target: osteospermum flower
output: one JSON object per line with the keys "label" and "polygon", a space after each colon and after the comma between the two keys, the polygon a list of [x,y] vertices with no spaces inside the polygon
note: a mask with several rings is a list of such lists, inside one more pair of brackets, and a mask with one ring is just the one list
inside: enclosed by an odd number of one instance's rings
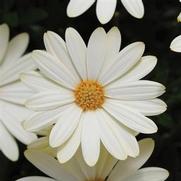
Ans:
{"label": "osteospermum flower", "polygon": [[[36,176],[22,178],[17,181],[62,181],[60,180],[69,181],[162,181],[166,180],[169,174],[168,171],[162,168],[154,167],[142,168],[140,169],[143,165],[148,159],[152,153],[154,148],[154,143],[152,139],[144,139],[139,142],[140,150],[140,155],[135,158],[129,158],[124,161],[119,161],[110,156],[105,149],[101,149],[101,155],[98,162],[96,166],[92,167],[87,166],[83,160],[81,152],[79,150],[76,154],[69,162],[65,164],[61,164],[51,155],[46,153],[47,149],[45,146],[45,140],[40,141],[42,142],[37,143],[25,152],[25,155],[28,160],[39,169],[47,175],[52,178]],[[43,148],[45,149],[43,152]]]}
{"label": "osteospermum flower", "polygon": [[35,66],[29,54],[28,55],[22,56],[26,49],[29,41],[29,37],[27,33],[22,33],[16,36],[9,42],[9,27],[5,24],[0,25],[0,149],[10,160],[14,161],[18,159],[19,152],[17,144],[13,136],[23,143],[28,144],[35,140],[36,136],[35,135],[24,130],[21,124],[29,114],[30,112],[26,109],[23,106],[27,97],[31,95],[32,91],[25,86],[20,82],[19,77],[22,72],[27,71],[34,70]]}
{"label": "osteospermum flower", "polygon": [[26,106],[37,113],[25,121],[24,125],[27,130],[37,132],[50,126],[52,126],[49,140],[51,147],[60,147],[58,154],[59,161],[63,163],[67,161],[73,156],[81,144],[84,158],[89,165],[93,166],[98,159],[100,150],[101,141],[108,151],[116,158],[121,160],[126,159],[128,155],[134,157],[139,154],[139,148],[135,136],[136,132],[149,134],[157,132],[157,127],[153,121],[145,116],[150,116],[159,114],[165,111],[166,107],[165,103],[156,98],[165,92],[165,87],[159,83],[145,80],[140,80],[152,70],[156,64],[157,60],[154,56],[148,56],[142,57],[145,48],[144,43],[138,42],[131,44],[119,52],[121,41],[121,36],[119,30],[114,27],[106,34],[103,28],[96,29],[92,34],[89,40],[87,48],[81,37],[76,30],[72,28],[68,28],[66,32],[66,43],[55,33],[48,31],[44,36],[44,41],[47,51],[36,50],[32,53],[33,58],[41,73],[35,72],[30,72],[22,75],[22,81],[30,88],[37,93],[26,102]]}
{"label": "osteospermum flower", "polygon": [[[116,8],[117,0],[97,0],[97,3],[96,0],[70,0],[70,1],[67,8],[67,15],[70,17],[76,17],[82,14],[88,9],[96,2],[96,13],[99,20],[102,24],[108,23],[110,21],[114,14]],[[129,13],[136,18],[142,18],[144,15],[144,6],[142,0],[121,0],[122,3]]]}

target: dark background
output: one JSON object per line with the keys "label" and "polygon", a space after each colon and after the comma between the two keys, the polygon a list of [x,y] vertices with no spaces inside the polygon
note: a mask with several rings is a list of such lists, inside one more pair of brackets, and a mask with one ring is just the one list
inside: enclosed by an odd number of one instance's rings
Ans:
{"label": "dark background", "polygon": [[[158,63],[155,69],[147,78],[163,83],[167,88],[167,92],[162,98],[167,102],[168,106],[167,112],[159,116],[153,118],[159,127],[159,133],[149,136],[155,139],[156,143],[156,148],[151,158],[145,166],[159,166],[168,169],[170,173],[169,181],[181,181],[181,53],[175,53],[170,51],[169,46],[172,39],[181,33],[181,24],[177,23],[176,19],[181,9],[179,0],[143,0],[145,7],[145,15],[142,20],[138,20],[129,15],[122,5],[120,1],[118,0],[117,10],[114,17],[111,22],[103,27],[108,30],[113,26],[118,26],[122,34],[123,41],[122,46],[123,47],[134,41],[144,41],[146,44],[146,50],[145,55],[152,54],[158,56]],[[42,36],[45,31],[52,30],[58,33],[63,37],[66,28],[72,26],[78,30],[86,42],[88,39],[91,33],[96,27],[101,26],[96,17],[95,12],[95,5],[80,17],[73,19],[68,18],[66,15],[66,8],[69,0],[0,0],[0,23],[8,23],[11,29],[11,37],[21,32],[29,32],[31,39],[28,51],[43,48]],[[25,146],[19,143],[21,152],[21,156],[18,162],[14,163],[6,159],[0,152],[0,181],[13,181],[24,176],[33,175],[43,175],[24,158],[23,153]],[[140,135],[138,139],[140,139],[148,135]]]}

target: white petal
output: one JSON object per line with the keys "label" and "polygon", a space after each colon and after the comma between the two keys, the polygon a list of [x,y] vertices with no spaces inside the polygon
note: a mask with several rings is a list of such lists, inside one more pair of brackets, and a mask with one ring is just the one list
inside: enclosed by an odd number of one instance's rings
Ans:
{"label": "white petal", "polygon": [[0,98],[3,100],[18,104],[24,104],[27,99],[31,96],[32,96],[33,92],[28,88],[21,82],[15,82],[17,83],[10,84],[5,86],[1,88],[0,89]]}
{"label": "white petal", "polygon": [[90,8],[95,1],[96,0],[85,0],[87,1],[83,0],[70,0],[70,1],[67,8],[67,15],[70,17],[76,17],[82,14],[88,9]]}
{"label": "white petal", "polygon": [[98,121],[95,112],[85,112],[82,116],[82,130],[81,139],[82,153],[86,163],[91,167],[95,165],[99,157],[100,149],[100,139],[99,134]]}
{"label": "white petal", "polygon": [[154,167],[149,167],[147,168],[143,168],[139,170],[133,175],[129,177],[126,179],[124,180],[127,181],[146,181],[144,180],[151,181],[164,181],[168,178],[169,174],[168,171],[162,168]]}
{"label": "white petal", "polygon": [[88,79],[94,80],[98,80],[97,79],[103,66],[105,60],[106,50],[106,46],[107,40],[106,33],[103,28],[97,28],[92,34],[90,38],[88,43],[87,58],[87,65]]}
{"label": "white petal", "polygon": [[31,177],[26,177],[16,180],[17,181],[57,181],[55,180],[47,177],[33,176],[29,176]]}
{"label": "white petal", "polygon": [[110,30],[107,34],[107,52],[105,57],[105,61],[103,66],[103,70],[101,71],[107,70],[107,69],[111,64],[112,66],[112,62],[118,54],[121,46],[121,34],[118,28],[116,27],[111,28]]}
{"label": "white petal", "polygon": [[181,35],[178,36],[171,42],[170,49],[173,51],[177,52],[181,52]]}
{"label": "white petal", "polygon": [[76,155],[75,154],[75,159],[78,164],[78,165],[76,166],[80,168],[82,173],[83,173],[83,176],[81,180],[80,178],[80,181],[84,180],[88,181],[86,180],[92,180],[92,179],[94,180],[96,175],[95,168],[97,167],[93,166],[93,167],[88,166],[84,160],[83,154],[81,149],[82,148],[78,149]]}
{"label": "white petal", "polygon": [[121,1],[129,13],[136,18],[140,18],[139,19],[143,18],[144,14],[144,6],[142,0],[121,0]]}
{"label": "white petal", "polygon": [[109,120],[110,122],[110,116],[106,113],[103,111],[99,110],[97,113],[99,127],[100,129],[100,137],[103,144],[110,154],[114,157],[120,160],[123,160],[127,158],[127,155],[125,151],[122,147],[120,143],[119,142],[119,138],[115,135],[110,127]]}
{"label": "white petal", "polygon": [[44,51],[38,50],[37,50],[32,53],[32,56],[36,63],[38,67],[45,76],[50,79],[58,83],[59,84],[71,89],[74,89],[75,85],[76,85],[81,81],[74,77],[73,75],[56,57]]}
{"label": "white petal", "polygon": [[7,24],[3,24],[1,25],[0,26],[0,63],[2,62],[6,52],[8,46],[9,36],[9,28]]}
{"label": "white petal", "polygon": [[63,114],[65,110],[69,108],[72,105],[70,104],[71,105],[61,106],[60,108],[49,111],[41,112],[34,114],[25,121],[24,124],[23,123],[25,129],[32,132],[36,132],[46,128],[55,123],[59,117]]}
{"label": "white petal", "polygon": [[108,122],[109,125],[111,130],[112,130],[113,134],[117,137],[119,142],[121,146],[124,150],[128,156],[134,157],[138,156],[139,152],[139,148],[138,143],[135,137],[131,134],[125,129],[124,128],[124,127],[117,123],[116,120],[112,120],[111,117]]}
{"label": "white petal", "polygon": [[6,66],[10,65],[17,61],[19,57],[20,58],[23,55],[27,48],[29,41],[29,35],[26,33],[22,33],[16,36],[10,41],[7,49],[6,56],[5,55],[4,60],[3,67]]}
{"label": "white petal", "polygon": [[36,92],[38,92],[50,90],[55,90],[64,91],[65,89],[54,82],[51,81],[42,76],[40,73],[33,71],[30,72],[22,73],[20,79],[21,77],[21,81],[26,84],[29,88]]}
{"label": "white petal", "polygon": [[166,111],[167,107],[167,106],[162,100],[158,99],[153,99],[153,100],[137,101],[121,101],[119,102],[123,105],[125,105],[132,108],[133,109],[134,109],[146,116],[151,116],[158,115]]}
{"label": "white petal", "polygon": [[96,165],[96,176],[97,178],[101,178],[106,179],[106,178],[110,173],[111,171],[114,167],[118,161],[118,160],[111,156],[107,150],[102,146],[101,147],[101,151],[99,159]]}
{"label": "white petal", "polygon": [[107,112],[108,112],[117,120],[129,128],[130,128],[138,132],[148,134],[157,132],[157,128],[158,129],[155,123],[150,119],[144,116],[138,112],[133,109],[130,108],[123,105],[118,101],[112,100],[107,100],[107,101],[103,106]]}
{"label": "white petal", "polygon": [[114,14],[116,8],[117,0],[97,0],[96,13],[99,20],[102,24],[105,24],[109,22],[112,18]]}
{"label": "white petal", "polygon": [[55,109],[59,107],[73,102],[74,100],[74,96],[73,98],[72,92],[71,92],[67,90],[67,91],[62,92],[58,91],[47,91],[36,94],[27,100],[25,104],[27,105],[25,106],[32,110],[39,111],[45,111]]}
{"label": "white petal", "polygon": [[[138,144],[136,138],[125,129],[124,126],[121,125],[116,122],[116,120],[112,120],[114,119],[108,115],[105,115],[108,113],[104,113],[102,112],[103,116],[104,114],[103,120],[102,122],[106,120],[110,130],[111,130],[113,135],[115,135],[115,137],[117,137],[119,143],[122,149],[126,156],[128,155],[134,157],[136,157],[139,153],[139,149]],[[101,119],[101,116],[98,117]],[[108,119],[104,119],[104,117],[106,118]],[[102,131],[104,131],[103,128]]]}
{"label": "white petal", "polygon": [[156,82],[143,80],[139,80],[141,81],[130,82],[126,83],[118,84],[116,82],[111,84],[106,87],[106,93],[105,93],[107,97],[122,100],[137,101],[153,99],[162,95],[165,91],[165,87],[161,84]]}
{"label": "white petal", "polygon": [[3,123],[11,134],[17,138],[20,141],[25,144],[29,144],[37,139],[36,135],[27,131],[25,131],[21,124],[23,120],[23,117],[21,113],[24,109],[25,108],[15,105],[13,105],[6,103],[3,104],[2,113],[2,121]]}
{"label": "white petal", "polygon": [[[40,151],[32,150],[31,149],[26,151],[25,150],[25,155],[28,160],[39,169],[46,174],[51,177],[56,179],[57,180],[61,180],[59,179],[71,181],[76,181],[75,177],[74,177],[70,174],[64,169],[62,164],[61,164],[55,159],[51,156],[47,154]],[[51,168],[50,166],[51,164]]]}
{"label": "white petal", "polygon": [[17,161],[19,156],[19,152],[17,144],[15,140],[10,134],[3,124],[1,123],[1,119],[0,122],[0,149],[6,157],[12,161]]}
{"label": "white petal", "polygon": [[[113,170],[110,176],[109,177],[108,181],[118,181],[123,180],[129,176],[130,175],[134,174],[148,159],[151,155],[153,151],[154,147],[154,141],[151,139],[144,139],[140,141],[139,142],[140,153],[138,157],[134,158],[128,158],[128,159],[123,161],[119,161],[118,163]],[[121,169],[121,173],[120,171]]]}
{"label": "white petal", "polygon": [[137,43],[133,43],[123,49],[113,61],[112,59],[112,64],[111,64],[105,69],[101,72],[100,79],[100,80],[104,86],[105,85],[109,83],[123,75],[128,71],[134,66],[135,66],[140,59],[144,52],[145,47],[144,43],[140,42],[135,42]]}
{"label": "white petal", "polygon": [[66,42],[68,50],[72,59],[73,63],[82,79],[85,80],[87,78],[86,63],[86,50],[87,52],[86,46],[82,38],[76,30],[72,28],[67,28],[66,33]]}
{"label": "white petal", "polygon": [[177,18],[177,20],[180,24],[181,21],[181,11]]}
{"label": "white petal", "polygon": [[50,31],[48,31],[48,32],[44,34],[44,43],[47,51],[51,54],[57,57],[67,68],[76,78],[77,76],[77,74],[74,67],[73,66],[72,61],[71,63],[71,58],[68,52],[65,42],[59,35],[54,32]]}
{"label": "white petal", "polygon": [[157,58],[154,56],[146,56],[142,57],[140,61],[128,72],[119,79],[115,81],[118,84],[122,82],[135,81],[141,79],[147,75],[153,70],[156,65],[157,61]]}
{"label": "white petal", "polygon": [[60,146],[68,140],[75,130],[78,125],[82,111],[77,105],[73,104],[62,114],[62,115],[58,120],[54,127],[53,127],[51,131],[49,140],[51,147],[56,147]]}
{"label": "white petal", "polygon": [[2,86],[15,81],[19,79],[20,78],[20,74],[28,71],[36,69],[36,67],[33,60],[32,59],[30,54],[28,54],[24,56],[20,58],[20,59],[10,66],[8,66],[8,69],[4,69],[0,76],[0,86]]}
{"label": "white petal", "polygon": [[80,144],[81,140],[80,141],[81,137],[82,125],[82,121],[80,121],[78,126],[70,139],[58,150],[57,157],[60,162],[60,163],[64,163],[71,159],[75,154]]}

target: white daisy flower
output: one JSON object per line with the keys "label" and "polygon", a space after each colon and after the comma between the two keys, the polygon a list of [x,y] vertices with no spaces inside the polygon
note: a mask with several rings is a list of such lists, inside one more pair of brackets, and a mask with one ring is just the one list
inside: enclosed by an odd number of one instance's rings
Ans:
{"label": "white daisy flower", "polygon": [[154,141],[151,139],[144,139],[139,142],[140,150],[140,155],[135,158],[129,158],[124,161],[119,161],[110,156],[105,149],[101,149],[101,155],[98,162],[96,166],[92,167],[86,165],[82,157],[81,152],[78,151],[75,156],[69,162],[65,164],[61,164],[52,156],[38,149],[44,147],[44,141],[37,143],[39,148],[32,148],[26,151],[25,155],[28,160],[39,169],[47,175],[52,178],[46,177],[34,176],[26,177],[22,178],[16,181],[63,181],[61,180],[68,181],[162,181],[166,180],[169,175],[168,171],[162,168],[154,167],[141,168],[148,159],[152,153],[154,148]]}
{"label": "white daisy flower", "polygon": [[119,52],[121,41],[121,36],[118,29],[114,27],[106,34],[103,28],[97,28],[92,34],[89,40],[87,48],[81,37],[75,29],[69,27],[66,31],[66,44],[56,33],[48,31],[44,36],[44,41],[47,51],[36,50],[32,53],[33,59],[42,73],[32,72],[22,75],[22,81],[30,88],[37,93],[26,102],[26,106],[37,113],[24,122],[24,128],[30,131],[37,132],[52,125],[54,125],[51,131],[49,140],[51,147],[61,147],[58,152],[58,158],[61,163],[68,161],[73,156],[80,144],[82,148],[84,158],[88,165],[93,166],[97,162],[99,155],[101,142],[112,155],[118,159],[123,160],[128,156],[136,157],[139,153],[139,149],[135,134],[140,133],[150,134],[157,132],[157,127],[153,121],[146,117],[160,114],[166,110],[166,106],[164,102],[156,98],[165,92],[165,87],[159,83],[140,79],[147,75],[155,66],[157,61],[156,57],[152,56],[148,56],[142,57],[145,47],[144,43],[140,42],[133,43]]}
{"label": "white daisy flower", "polygon": [[177,52],[181,52],[181,35],[180,35],[175,38],[174,39],[171,43],[170,45],[170,49],[173,51]]}
{"label": "white daisy flower", "polygon": [[[67,15],[70,17],[76,17],[82,14],[86,11],[96,2],[96,13],[99,20],[102,24],[105,24],[109,22],[112,18],[116,9],[117,0],[76,0],[70,0],[70,1],[67,8]],[[142,0],[121,0],[122,3],[129,13],[136,18],[137,18],[141,19],[144,15],[144,6]]]}
{"label": "white daisy flower", "polygon": [[18,159],[19,153],[17,144],[13,136],[20,141],[25,144],[29,144],[36,139],[35,135],[24,130],[21,124],[30,113],[27,109],[22,106],[25,102],[26,98],[32,94],[32,90],[28,89],[24,84],[19,81],[20,74],[25,71],[29,71],[35,68],[35,66],[30,56],[31,55],[26,55],[22,57],[22,56],[26,49],[29,41],[29,37],[27,33],[22,33],[16,36],[9,42],[9,27],[5,24],[0,25],[0,149],[10,160],[15,161]]}

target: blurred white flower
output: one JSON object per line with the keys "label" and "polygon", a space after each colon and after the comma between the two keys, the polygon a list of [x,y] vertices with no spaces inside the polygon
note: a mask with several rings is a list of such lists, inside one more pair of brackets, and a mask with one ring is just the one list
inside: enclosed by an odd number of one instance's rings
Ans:
{"label": "blurred white flower", "polygon": [[[112,18],[116,9],[117,0],[97,0],[97,3],[96,0],[70,0],[70,1],[67,8],[67,15],[70,17],[76,17],[82,14],[87,10],[96,2],[96,13],[99,20],[102,24],[105,24],[109,22]],[[142,0],[121,0],[122,3],[129,13],[136,18],[142,18],[144,15],[144,6]]]}
{"label": "blurred white flower", "polygon": [[129,156],[136,157],[139,153],[139,149],[135,134],[140,133],[150,134],[157,132],[157,127],[153,121],[145,116],[159,115],[166,110],[166,103],[156,98],[165,92],[165,87],[159,83],[145,80],[140,80],[150,72],[155,67],[157,60],[155,56],[148,56],[142,57],[145,47],[144,43],[140,42],[133,43],[119,52],[121,41],[121,36],[118,29],[114,27],[107,33],[101,28],[97,28],[92,34],[89,40],[87,48],[81,37],[76,30],[72,28],[68,28],[66,32],[66,43],[54,32],[47,32],[44,36],[44,41],[47,51],[36,50],[32,54],[33,58],[41,73],[33,72],[26,73],[22,75],[22,81],[30,88],[37,93],[26,102],[26,106],[37,113],[24,122],[24,126],[28,131],[38,132],[42,129],[47,128],[51,125],[53,125],[49,138],[50,146],[55,147],[60,147],[57,157],[61,163],[68,161],[75,153],[80,145],[81,145],[85,161],[90,166],[95,165],[99,157],[101,141],[105,147],[112,155],[118,159],[123,160]]}
{"label": "blurred white flower", "polygon": [[27,33],[22,33],[16,36],[9,42],[9,27],[5,24],[0,25],[0,149],[10,160],[15,161],[18,159],[19,153],[17,144],[13,136],[20,141],[25,144],[29,144],[36,139],[35,135],[24,130],[21,124],[30,113],[27,109],[22,106],[25,102],[26,98],[31,95],[32,91],[22,84],[19,79],[21,73],[27,71],[34,70],[35,66],[29,54],[28,55],[22,56],[26,49],[29,41],[29,37]]}
{"label": "blurred white flower", "polygon": [[177,21],[180,22],[181,22],[181,12],[177,18]]}
{"label": "blurred white flower", "polygon": [[178,36],[171,42],[170,49],[173,51],[177,52],[181,52],[181,35]]}
{"label": "blurred white flower", "polygon": [[90,167],[85,163],[82,157],[80,149],[76,154],[70,161],[65,164],[61,164],[52,156],[46,153],[46,151],[42,148],[46,149],[46,140],[39,141],[29,148],[25,153],[26,158],[34,165],[44,173],[52,178],[36,176],[22,178],[16,181],[63,181],[61,180],[68,181],[162,181],[166,180],[169,175],[168,171],[162,168],[154,167],[141,168],[148,159],[152,153],[154,148],[154,141],[151,139],[144,139],[139,142],[140,151],[140,155],[135,158],[129,158],[124,161],[119,161],[110,156],[107,151],[103,147],[101,150],[101,155],[96,166]]}

